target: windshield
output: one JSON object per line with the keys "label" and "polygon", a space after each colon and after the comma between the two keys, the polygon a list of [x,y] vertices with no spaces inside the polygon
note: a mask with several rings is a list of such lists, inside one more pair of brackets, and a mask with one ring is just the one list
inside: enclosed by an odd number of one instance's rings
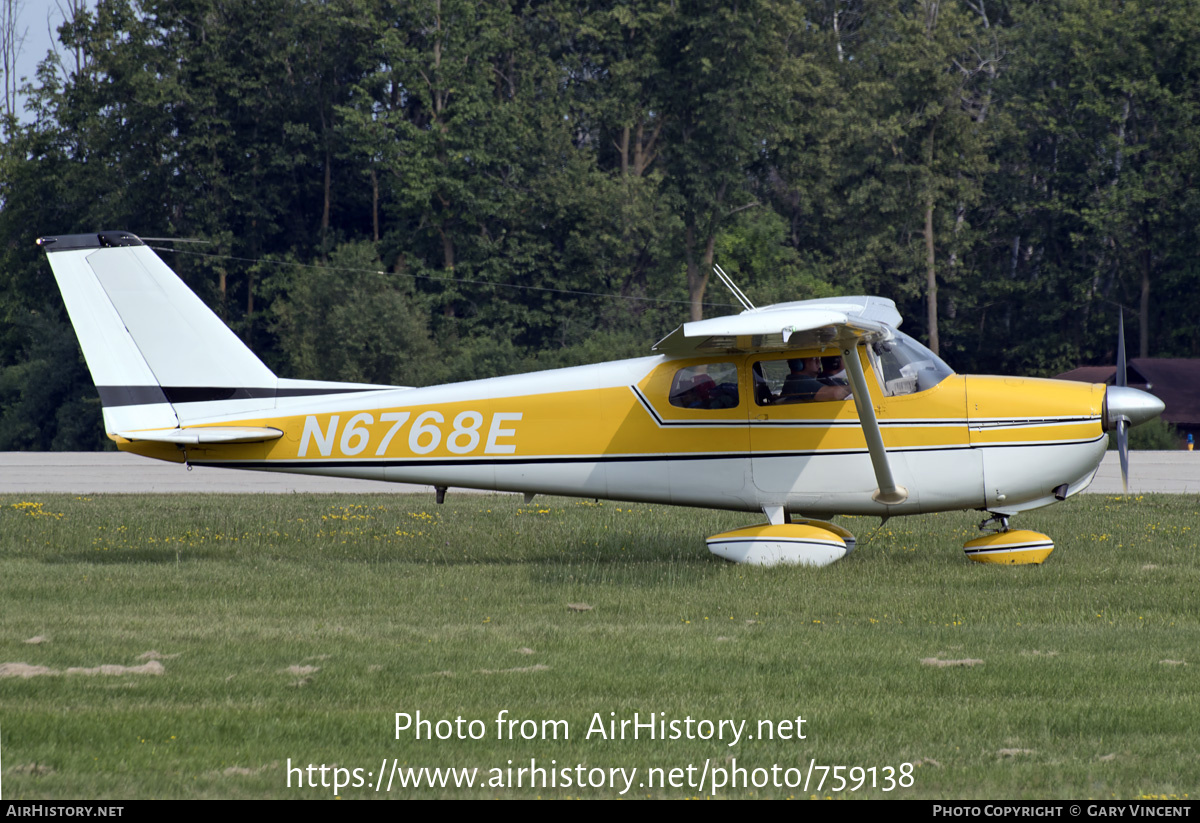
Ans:
{"label": "windshield", "polygon": [[953,373],[952,369],[934,353],[916,340],[897,330],[892,340],[871,344],[870,349],[873,362],[884,388],[885,395],[892,396],[911,394],[932,388]]}

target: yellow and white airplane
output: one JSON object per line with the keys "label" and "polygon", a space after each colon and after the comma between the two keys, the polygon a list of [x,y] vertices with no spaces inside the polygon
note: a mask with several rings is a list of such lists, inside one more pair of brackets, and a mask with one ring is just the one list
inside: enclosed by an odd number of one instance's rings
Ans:
{"label": "yellow and white airplane", "polygon": [[[993,533],[966,544],[971,559],[1007,563],[1041,562],[1054,546],[1044,534],[1008,530],[1009,516],[1067,498],[1088,486],[1108,445],[1106,431],[1151,419],[1163,411],[1161,400],[1134,389],[1038,379],[957,375],[931,351],[896,329],[902,321],[892,301],[876,297],[843,297],[754,307],[729,283],[747,309],[739,314],[686,323],[663,339],[644,358],[422,388],[297,380],[278,377],[137,237],[125,231],[41,238],[102,401],[106,430],[121,450],[177,463],[348,477],[433,485],[440,501],[447,486],[564,495],[762,512],[768,523],[708,538],[710,551],[737,562],[825,565],[853,550],[854,536],[826,519],[837,514],[893,516],[963,509],[987,511]],[[835,377],[838,356],[847,376]]]}

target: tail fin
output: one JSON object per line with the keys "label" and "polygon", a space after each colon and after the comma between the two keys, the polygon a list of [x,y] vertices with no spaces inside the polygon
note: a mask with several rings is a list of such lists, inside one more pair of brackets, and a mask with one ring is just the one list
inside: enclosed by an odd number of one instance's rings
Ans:
{"label": "tail fin", "polygon": [[104,232],[96,234],[43,237],[37,241],[46,252],[102,402],[106,431],[113,433],[185,426],[174,403],[206,405],[202,401],[244,400],[237,411],[273,407],[278,383],[276,376],[138,237],[126,232]]}

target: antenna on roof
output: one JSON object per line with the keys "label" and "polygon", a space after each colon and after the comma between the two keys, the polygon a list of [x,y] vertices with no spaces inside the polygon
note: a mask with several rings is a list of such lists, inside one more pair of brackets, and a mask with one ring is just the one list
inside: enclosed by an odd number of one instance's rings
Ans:
{"label": "antenna on roof", "polygon": [[720,266],[714,262],[713,267],[715,272],[720,280],[724,284],[746,311],[757,311],[756,307],[754,306],[740,289]]}

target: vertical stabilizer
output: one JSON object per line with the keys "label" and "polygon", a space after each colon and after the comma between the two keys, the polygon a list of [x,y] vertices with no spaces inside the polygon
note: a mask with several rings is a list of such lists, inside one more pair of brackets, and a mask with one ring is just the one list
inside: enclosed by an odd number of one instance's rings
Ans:
{"label": "vertical stabilizer", "polygon": [[260,408],[272,407],[278,379],[248,347],[195,295],[159,257],[134,235],[122,231],[40,238],[52,268],[102,402],[108,433],[166,428],[185,424],[175,404],[238,399],[256,400]]}

